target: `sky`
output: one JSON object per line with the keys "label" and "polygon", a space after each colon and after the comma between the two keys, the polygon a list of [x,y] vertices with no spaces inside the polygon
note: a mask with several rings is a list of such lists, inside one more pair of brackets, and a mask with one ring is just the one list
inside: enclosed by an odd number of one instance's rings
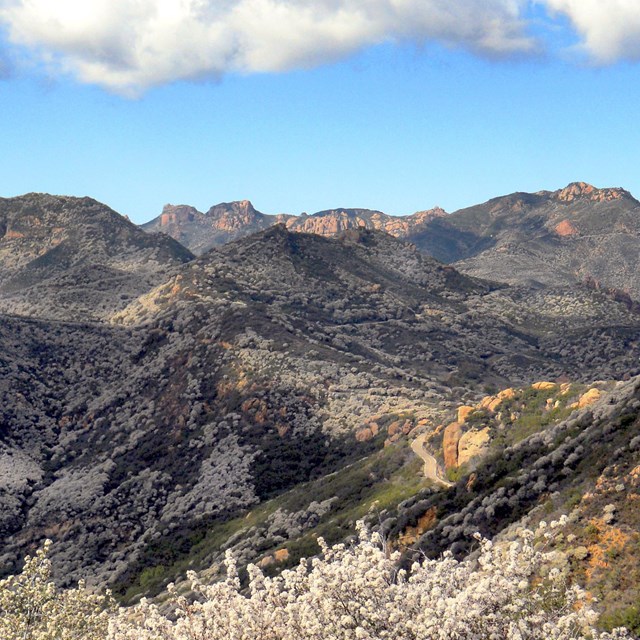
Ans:
{"label": "sky", "polygon": [[400,216],[439,205],[449,212],[513,191],[555,190],[580,179],[600,187],[621,185],[640,198],[640,126],[640,0],[115,0],[0,0],[0,197],[9,197],[32,191],[94,197],[140,224],[158,215],[164,204],[190,204],[202,211],[219,202],[248,199],[263,213],[309,213],[335,207],[364,207]]}

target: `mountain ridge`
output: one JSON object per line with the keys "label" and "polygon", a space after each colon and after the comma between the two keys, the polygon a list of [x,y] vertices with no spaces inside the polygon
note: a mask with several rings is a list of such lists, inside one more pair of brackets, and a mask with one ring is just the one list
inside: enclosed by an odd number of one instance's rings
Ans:
{"label": "mountain ridge", "polygon": [[[331,237],[349,229],[378,229],[415,244],[421,251],[472,275],[515,284],[536,282],[553,286],[592,283],[600,287],[640,300],[640,203],[625,189],[618,187],[600,189],[583,182],[574,182],[555,191],[517,192],[449,213],[437,207],[405,216],[390,216],[377,210],[340,208],[323,210],[313,214],[267,216],[255,210],[249,201],[217,205],[209,209],[218,211],[217,217],[202,213],[195,240],[190,232],[181,230],[180,223],[166,225],[163,229],[193,248],[196,253],[279,223],[284,223],[291,231],[308,232]],[[142,226],[149,230],[163,230],[161,217]]]}
{"label": "mountain ridge", "polygon": [[392,216],[376,210],[340,207],[321,211],[311,214],[303,213],[298,216],[283,213],[277,214],[265,214],[257,210],[249,200],[241,200],[213,205],[204,213],[189,205],[166,205],[159,216],[141,225],[147,231],[167,233],[199,254],[230,241],[265,229],[272,225],[284,223],[290,230],[332,236],[347,230],[361,228],[383,230],[399,237],[405,237],[412,229],[423,225],[432,218],[446,214],[439,206],[429,210],[419,211],[408,216]]}

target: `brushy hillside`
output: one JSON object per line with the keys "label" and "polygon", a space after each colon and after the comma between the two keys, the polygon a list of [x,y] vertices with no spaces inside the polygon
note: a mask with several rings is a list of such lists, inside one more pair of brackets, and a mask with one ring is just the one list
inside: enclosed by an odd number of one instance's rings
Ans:
{"label": "brushy hillside", "polygon": [[[318,537],[333,543],[352,536],[357,519],[363,518],[386,538],[388,545],[400,551],[406,567],[425,553],[434,559],[448,549],[461,559],[472,549],[475,530],[505,542],[513,539],[520,526],[533,526],[568,513],[568,524],[549,542],[550,562],[563,577],[583,586],[594,598],[600,626],[607,629],[623,624],[640,634],[638,552],[640,537],[637,503],[640,498],[640,378],[624,383],[577,384],[540,382],[525,388],[510,388],[482,399],[476,406],[461,406],[453,414],[457,421],[439,424],[425,421],[408,432],[402,430],[412,416],[400,416],[384,426],[387,436],[384,449],[334,474],[296,488],[253,509],[247,516],[209,526],[182,548],[177,539],[150,550],[135,579],[124,594],[126,603],[143,593],[162,594],[168,583],[177,581],[180,593],[191,588],[182,580],[188,570],[195,570],[206,581],[222,579],[225,552],[232,551],[243,575],[247,563],[256,563],[268,576],[297,565],[300,558],[319,553]],[[427,444],[456,485],[448,490],[422,476],[423,462],[411,451],[410,444],[422,432],[433,435]],[[457,432],[455,460],[452,433]]]}
{"label": "brushy hillside", "polygon": [[[0,290],[0,303],[6,305],[0,328],[0,563],[3,574],[15,572],[19,558],[50,538],[54,576],[64,585],[85,577],[93,586],[113,585],[124,602],[162,591],[190,567],[215,578],[226,550],[233,549],[241,566],[257,561],[271,575],[318,551],[317,535],[335,543],[350,535],[358,518],[369,518],[409,557],[416,545],[434,557],[449,547],[460,556],[467,552],[471,528],[495,537],[540,507],[554,511],[592,489],[621,450],[631,466],[637,423],[625,416],[634,409],[640,350],[640,319],[634,306],[607,293],[580,286],[512,286],[469,277],[384,233],[356,228],[335,239],[293,232],[280,224],[195,258],[167,238],[147,235],[113,212],[90,200],[30,196],[2,203],[13,208],[0,247],[13,252],[5,263],[21,274],[16,290]],[[411,444],[434,433],[431,446],[455,488],[426,480]],[[122,270],[118,277],[102,279],[94,297],[82,295],[83,277],[107,266]],[[604,397],[572,413],[593,380],[624,380],[596,385]],[[508,388],[518,390],[496,414],[482,398]],[[448,429],[460,404],[474,408],[458,429]],[[57,247],[47,245],[44,231],[64,220]],[[446,433],[455,446],[455,465],[441,447]],[[528,387],[539,380],[565,381],[545,390]],[[632,591],[621,587],[625,606],[634,607]],[[620,497],[633,494],[633,482],[624,480]],[[621,519],[632,542],[634,525]],[[16,296],[34,306],[15,306]],[[614,588],[603,579],[603,594]]]}

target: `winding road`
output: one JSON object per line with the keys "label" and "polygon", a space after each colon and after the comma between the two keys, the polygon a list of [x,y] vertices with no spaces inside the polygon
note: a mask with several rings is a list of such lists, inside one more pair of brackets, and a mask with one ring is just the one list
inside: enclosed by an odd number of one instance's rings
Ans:
{"label": "winding road", "polygon": [[428,434],[422,434],[415,439],[411,444],[411,447],[415,454],[424,461],[424,473],[425,477],[447,488],[454,486],[454,484],[439,476],[438,473],[438,466],[435,457],[428,452],[425,446],[425,442]]}

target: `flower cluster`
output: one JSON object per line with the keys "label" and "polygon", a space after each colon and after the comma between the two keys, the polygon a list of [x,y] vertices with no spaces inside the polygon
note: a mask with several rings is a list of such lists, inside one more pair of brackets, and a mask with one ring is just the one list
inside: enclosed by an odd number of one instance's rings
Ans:
{"label": "flower cluster", "polygon": [[[109,599],[83,594],[81,590],[57,592],[41,567],[47,567],[44,550],[28,562],[22,575],[0,584],[0,614],[13,616],[2,637],[11,640],[22,638],[44,640],[81,638],[107,640],[570,640],[606,640],[630,638],[625,629],[603,634],[593,628],[597,617],[582,589],[568,585],[558,571],[541,572],[546,554],[533,546],[538,534],[544,539],[544,532],[522,531],[515,542],[495,544],[477,535],[478,549],[470,558],[458,562],[449,552],[437,560],[425,560],[407,572],[398,569],[399,553],[390,551],[378,535],[359,525],[359,543],[329,547],[321,541],[322,555],[274,578],[266,577],[256,566],[249,566],[249,587],[243,592],[233,555],[226,555],[227,580],[207,586],[190,573],[195,602],[170,589],[175,611],[167,617],[155,605],[145,601],[131,609],[109,610]],[[46,606],[67,614],[48,619],[60,627],[57,632],[43,619]],[[35,631],[30,635],[24,632],[30,625]]]}
{"label": "flower cluster", "polygon": [[105,595],[95,595],[88,592],[82,582],[76,589],[58,590],[51,578],[51,565],[47,555],[51,542],[47,541],[43,547],[32,557],[27,557],[22,573],[0,581],[0,637],[4,640],[104,640],[107,634],[110,618],[116,614],[116,607],[109,593]]}

